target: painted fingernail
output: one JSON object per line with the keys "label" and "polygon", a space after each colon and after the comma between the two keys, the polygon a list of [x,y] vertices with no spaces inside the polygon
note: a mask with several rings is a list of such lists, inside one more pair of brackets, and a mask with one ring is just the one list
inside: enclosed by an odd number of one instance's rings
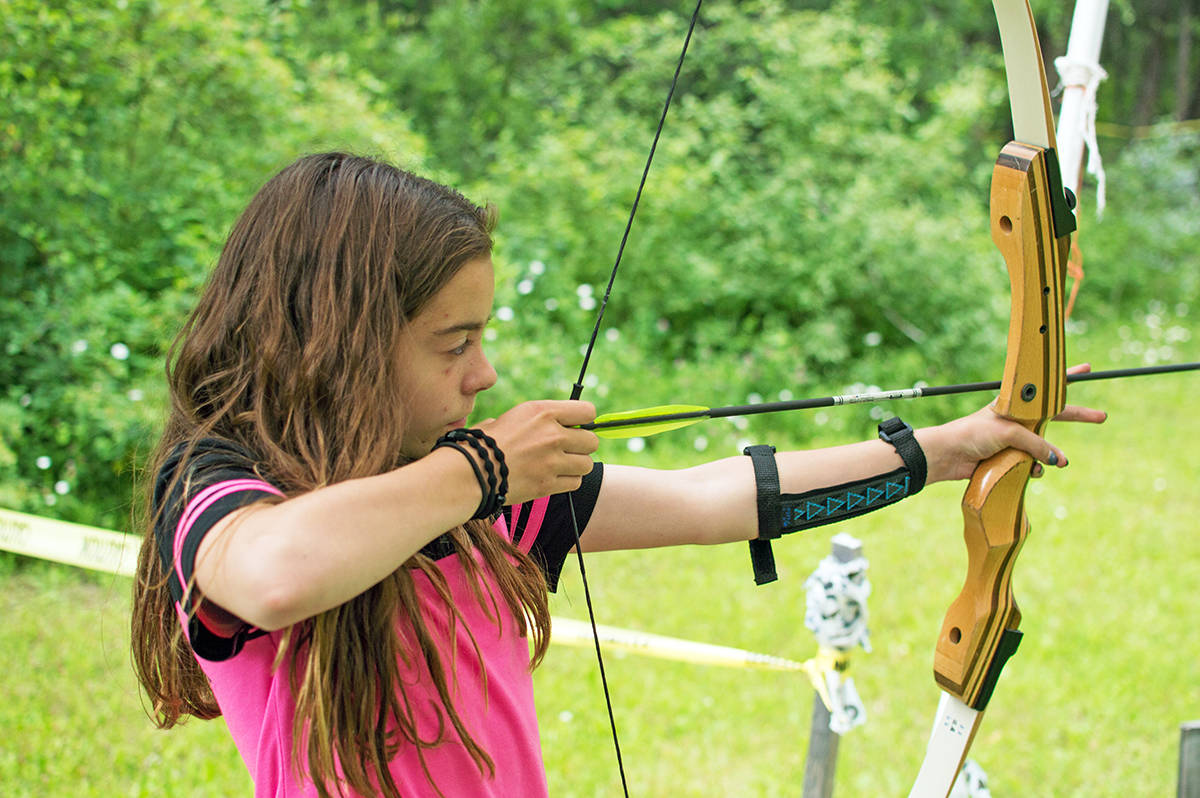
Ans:
{"label": "painted fingernail", "polygon": [[1054,466],[1058,464],[1058,457],[1055,452],[1051,451],[1047,457],[1046,462],[1050,465]]}

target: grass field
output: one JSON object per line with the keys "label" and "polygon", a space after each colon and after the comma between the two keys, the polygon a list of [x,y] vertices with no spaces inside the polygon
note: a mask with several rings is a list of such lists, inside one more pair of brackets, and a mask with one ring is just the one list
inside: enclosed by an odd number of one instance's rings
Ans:
{"label": "grass field", "polygon": [[[1200,580],[1200,503],[1195,374],[1079,386],[1072,400],[1110,410],[1111,420],[1101,428],[1051,427],[1051,435],[1069,454],[1072,466],[1031,484],[1027,504],[1034,531],[1015,568],[1026,639],[1006,670],[973,750],[998,798],[1009,796],[1173,796],[1180,722],[1200,718],[1200,642],[1193,591]],[[129,580],[2,556],[0,574],[0,796],[230,796],[251,794],[248,777],[220,722],[194,722],[168,733],[154,731],[142,712],[128,657]],[[801,675],[703,667],[611,654],[606,657],[632,796],[792,796],[800,794],[812,692]],[[931,654],[943,613],[961,586],[965,560],[957,505],[962,485],[935,485],[918,498],[840,526],[863,540],[874,588],[870,605],[873,654],[856,654],[851,671],[868,711],[868,722],[842,739],[836,793],[842,796],[904,796],[921,759],[938,694],[931,676]],[[805,660],[815,647],[805,626],[803,580],[829,548],[830,527],[778,543],[779,583],[754,587],[744,546],[600,555],[589,560],[589,575],[600,622]],[[595,662],[589,650],[555,647],[535,677],[552,796],[612,796],[620,793]],[[1115,344],[1072,341],[1073,360],[1091,358],[1098,368],[1130,364],[1137,348]],[[574,566],[552,604],[555,615],[587,617]]]}

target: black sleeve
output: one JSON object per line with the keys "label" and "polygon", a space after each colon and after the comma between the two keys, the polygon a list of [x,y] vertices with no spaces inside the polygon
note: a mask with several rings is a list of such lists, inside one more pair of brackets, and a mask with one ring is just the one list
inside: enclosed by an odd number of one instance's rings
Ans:
{"label": "black sleeve", "polygon": [[[550,591],[555,592],[565,560],[576,542],[575,531],[577,525],[580,536],[584,533],[598,497],[603,477],[603,463],[596,462],[591,472],[584,477],[579,488],[572,492],[550,496],[545,516],[529,553],[542,568]],[[532,502],[522,504],[516,518],[509,518],[515,542],[521,539],[532,508]]]}
{"label": "black sleeve", "polygon": [[231,492],[211,503],[190,522],[180,546],[178,561],[174,553],[176,531],[183,513],[191,500],[208,487],[232,480],[263,481],[249,453],[232,442],[204,438],[189,451],[186,444],[180,444],[170,455],[157,475],[154,494],[155,534],[158,552],[173,600],[181,607],[188,619],[188,636],[195,654],[212,661],[225,660],[235,655],[247,640],[262,634],[247,624],[241,624],[235,629],[217,633],[202,621],[201,603],[196,602],[189,587],[193,581],[195,557],[202,539],[217,522],[234,510],[275,494],[261,489],[247,488]]}

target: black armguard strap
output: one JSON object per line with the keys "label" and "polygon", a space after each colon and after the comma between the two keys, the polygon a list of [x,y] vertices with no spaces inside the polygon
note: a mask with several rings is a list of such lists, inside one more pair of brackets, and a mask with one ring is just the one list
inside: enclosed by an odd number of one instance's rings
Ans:
{"label": "black armguard strap", "polygon": [[913,480],[908,469],[903,467],[893,471],[863,480],[815,490],[800,494],[788,494],[780,497],[781,527],[783,533],[790,533],[843,520],[867,513],[896,502],[912,494]]}
{"label": "black armguard strap", "polygon": [[909,495],[915,495],[924,487],[927,476],[927,463],[924,453],[916,439],[913,428],[896,416],[884,421],[878,425],[879,438],[894,447],[911,475],[911,479]]}
{"label": "black armguard strap", "polygon": [[780,504],[781,497],[778,473],[774,457],[776,449],[768,445],[747,446],[742,453],[751,457],[754,470],[757,495],[758,538],[749,541],[751,561],[756,585],[762,585],[778,579],[770,541],[782,535]]}

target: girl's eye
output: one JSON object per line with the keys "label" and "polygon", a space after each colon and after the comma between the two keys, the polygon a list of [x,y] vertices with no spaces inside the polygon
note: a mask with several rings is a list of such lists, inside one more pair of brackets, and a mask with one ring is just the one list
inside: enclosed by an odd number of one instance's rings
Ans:
{"label": "girl's eye", "polygon": [[463,355],[471,345],[471,339],[467,338],[458,346],[451,350],[451,354],[456,355]]}

